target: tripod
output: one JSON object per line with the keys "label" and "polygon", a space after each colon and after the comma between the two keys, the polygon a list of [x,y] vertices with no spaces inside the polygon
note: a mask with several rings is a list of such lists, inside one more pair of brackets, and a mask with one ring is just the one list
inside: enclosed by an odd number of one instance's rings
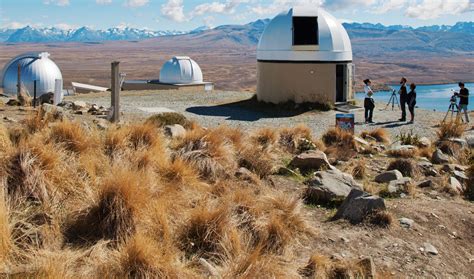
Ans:
{"label": "tripod", "polygon": [[392,94],[384,110],[388,110],[387,109],[391,103],[392,111],[393,111],[395,106],[395,102],[400,110],[400,107],[401,109],[397,96],[395,89],[394,91],[393,89]]}
{"label": "tripod", "polygon": [[459,116],[462,122],[465,122],[460,114],[460,109],[456,101],[452,102],[451,100],[450,105],[445,116],[443,120],[443,122],[445,122],[450,112],[451,112],[451,119],[453,118],[454,114],[455,112],[456,114],[456,120]]}

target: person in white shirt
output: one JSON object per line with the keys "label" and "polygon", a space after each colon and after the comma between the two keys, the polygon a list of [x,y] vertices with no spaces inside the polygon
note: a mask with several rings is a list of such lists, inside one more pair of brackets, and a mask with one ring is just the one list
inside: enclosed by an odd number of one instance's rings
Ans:
{"label": "person in white shirt", "polygon": [[375,108],[375,102],[373,98],[372,97],[374,93],[373,92],[371,88],[370,89],[371,81],[368,79],[366,79],[363,81],[365,85],[364,87],[365,97],[364,101],[365,115],[365,123],[374,123],[372,120],[374,108]]}

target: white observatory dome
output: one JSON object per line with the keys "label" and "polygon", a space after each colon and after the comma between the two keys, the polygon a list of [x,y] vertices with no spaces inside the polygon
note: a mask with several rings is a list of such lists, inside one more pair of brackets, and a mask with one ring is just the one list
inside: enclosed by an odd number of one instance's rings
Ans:
{"label": "white observatory dome", "polygon": [[257,60],[263,61],[352,61],[352,52],[350,39],[345,29],[337,19],[321,8],[314,6],[303,6],[301,7],[295,7],[286,12],[280,14],[273,18],[264,31],[260,39],[257,50]]}
{"label": "white observatory dome", "polygon": [[17,94],[18,74],[18,65],[20,65],[21,73],[21,84],[30,96],[34,96],[34,80],[36,80],[37,88],[37,98],[43,94],[55,91],[55,82],[57,79],[62,81],[62,75],[60,70],[56,64],[49,58],[49,53],[45,52],[32,52],[22,54],[12,59],[4,66],[0,81],[0,87],[3,87],[4,94],[11,95]]}
{"label": "white observatory dome", "polygon": [[160,83],[177,84],[182,84],[203,83],[203,77],[201,69],[197,63],[189,57],[183,56],[176,56],[164,63],[160,71],[160,75],[159,79]]}

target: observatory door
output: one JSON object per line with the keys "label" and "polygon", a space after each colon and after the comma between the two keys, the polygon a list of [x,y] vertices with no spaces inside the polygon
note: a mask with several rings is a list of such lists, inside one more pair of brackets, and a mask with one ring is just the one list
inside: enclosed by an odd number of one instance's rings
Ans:
{"label": "observatory door", "polygon": [[346,91],[345,89],[347,81],[346,69],[347,65],[336,65],[336,103],[341,102],[346,102],[347,100]]}

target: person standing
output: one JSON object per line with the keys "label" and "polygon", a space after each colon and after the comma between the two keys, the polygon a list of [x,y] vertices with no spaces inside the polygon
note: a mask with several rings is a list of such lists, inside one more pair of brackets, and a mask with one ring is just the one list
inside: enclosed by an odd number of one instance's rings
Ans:
{"label": "person standing", "polygon": [[400,119],[398,120],[401,121],[406,121],[406,113],[407,95],[407,89],[406,87],[407,79],[404,77],[403,76],[400,82],[401,86],[399,90],[400,98],[400,102],[402,114]]}
{"label": "person standing", "polygon": [[459,97],[460,97],[459,106],[460,112],[464,111],[466,120],[466,122],[469,122],[468,108],[469,96],[469,91],[466,87],[465,89],[465,85],[463,82],[459,82],[459,84],[458,84],[460,88]]}
{"label": "person standing", "polygon": [[413,83],[411,83],[410,87],[410,91],[407,95],[407,103],[409,111],[411,116],[411,121],[410,119],[409,123],[414,123],[415,110],[416,100],[416,93],[415,88],[416,90],[416,85]]}
{"label": "person standing", "polygon": [[371,81],[368,79],[366,79],[363,81],[365,85],[364,86],[365,97],[364,101],[365,117],[365,123],[374,123],[372,119],[375,106],[375,102],[372,96],[374,94],[371,88],[370,89]]}

